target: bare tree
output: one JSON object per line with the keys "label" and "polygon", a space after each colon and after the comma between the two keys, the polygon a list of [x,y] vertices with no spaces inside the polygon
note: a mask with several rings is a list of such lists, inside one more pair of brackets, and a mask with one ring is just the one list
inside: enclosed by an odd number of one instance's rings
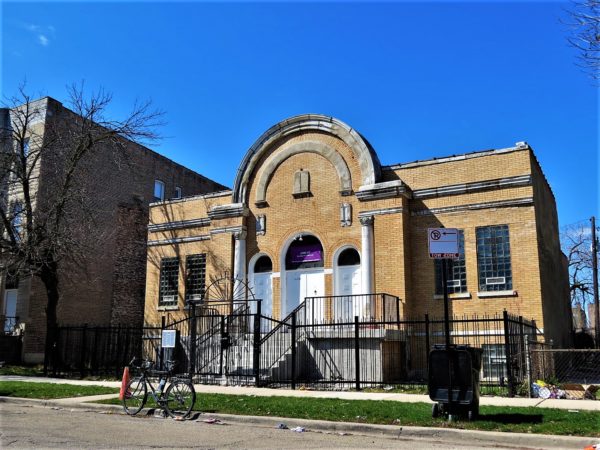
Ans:
{"label": "bare tree", "polygon": [[589,304],[593,302],[592,247],[592,239],[589,221],[585,221],[566,226],[561,230],[561,241],[563,252],[567,255],[569,267],[569,278],[570,284],[571,302],[573,306],[579,305],[586,311]]}
{"label": "bare tree", "polygon": [[600,0],[579,0],[574,2],[573,8],[569,10],[570,20],[568,24],[572,29],[571,35],[568,39],[570,44],[581,52],[578,58],[580,66],[590,73],[594,80],[600,80]]}
{"label": "bare tree", "polygon": [[46,355],[54,342],[54,329],[57,324],[57,309],[61,296],[59,269],[64,263],[75,262],[86,254],[86,237],[94,235],[86,232],[94,228],[94,221],[101,217],[94,213],[94,205],[81,182],[82,174],[93,169],[88,162],[93,157],[120,159],[126,164],[126,141],[148,142],[156,139],[155,129],[161,122],[162,112],[152,110],[149,102],[134,105],[130,114],[122,120],[109,119],[106,113],[113,97],[102,90],[86,96],[83,85],[69,87],[69,111],[58,117],[48,117],[44,101],[33,101],[22,85],[17,95],[7,101],[8,119],[1,125],[0,178],[2,193],[0,201],[0,262],[3,270],[8,276],[23,277],[39,277],[47,293],[46,318]]}

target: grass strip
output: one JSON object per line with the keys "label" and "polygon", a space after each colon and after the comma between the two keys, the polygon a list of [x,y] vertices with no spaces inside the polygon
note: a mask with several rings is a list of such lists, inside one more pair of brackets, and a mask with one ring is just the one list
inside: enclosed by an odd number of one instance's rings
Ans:
{"label": "grass strip", "polygon": [[[434,420],[431,416],[431,405],[424,403],[404,403],[393,401],[352,400],[316,398],[244,396],[221,394],[198,394],[195,409],[207,413],[221,413],[241,415],[274,416],[291,418],[392,425],[455,428],[488,431],[516,432],[544,434],[600,437],[600,413],[587,411],[572,412],[558,409],[481,406],[479,420],[471,422],[464,420],[450,423],[440,418]],[[118,400],[102,402],[118,404]]]}
{"label": "grass strip", "polygon": [[120,389],[102,386],[84,386],[68,384],[64,384],[12,381],[0,381],[0,396],[28,398],[45,399],[70,398],[104,394],[118,393]]}

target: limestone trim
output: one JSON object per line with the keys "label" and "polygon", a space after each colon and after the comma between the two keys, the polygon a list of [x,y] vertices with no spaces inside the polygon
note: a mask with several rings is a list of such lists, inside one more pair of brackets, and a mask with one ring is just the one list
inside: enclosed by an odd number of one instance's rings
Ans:
{"label": "limestone trim", "polygon": [[399,163],[382,167],[382,170],[395,170],[405,168],[416,167],[449,162],[465,160],[480,157],[526,150],[531,150],[530,146],[526,144],[522,145],[517,145],[512,147],[471,152],[453,156],[403,163]]}
{"label": "limestone trim", "polygon": [[466,194],[485,191],[516,187],[532,186],[532,178],[531,174],[527,174],[519,176],[468,183],[415,190],[413,192],[413,199],[423,199],[454,195]]}
{"label": "limestone trim", "polygon": [[161,201],[153,202],[149,203],[149,206],[154,206],[158,205],[171,204],[189,201],[191,200],[217,198],[221,197],[230,196],[232,192],[229,188],[228,190],[219,191],[203,194],[194,195],[188,196],[184,196],[180,198],[176,199],[168,199]]}
{"label": "limestone trim", "polygon": [[168,222],[157,224],[148,224],[148,231],[151,232],[180,229],[196,227],[200,227],[209,226],[212,221],[208,218],[201,218],[189,220]]}
{"label": "limestone trim", "polygon": [[232,204],[219,205],[212,207],[208,213],[209,218],[213,220],[228,218],[242,217],[248,215],[248,208],[241,203],[230,203]]}
{"label": "limestone trim", "polygon": [[393,208],[385,208],[373,210],[363,211],[358,213],[358,218],[370,216],[381,215],[398,214],[402,214],[404,210],[402,207],[397,207]]}
{"label": "limestone trim", "polygon": [[295,133],[307,131],[317,131],[336,136],[346,143],[352,150],[355,155],[361,170],[361,183],[367,185],[377,183],[381,177],[381,166],[377,156],[374,151],[358,132],[339,120],[328,116],[316,114],[304,114],[287,119],[269,128],[249,149],[241,162],[236,175],[232,197],[233,202],[242,203],[247,200],[247,188],[250,178],[255,170],[256,166],[262,157],[277,140]]}
{"label": "limestone trim", "polygon": [[168,239],[160,240],[149,240],[147,244],[149,247],[152,246],[168,245],[175,244],[191,242],[210,240],[210,235],[201,235],[197,236],[193,236],[177,238]]}
{"label": "limestone trim", "polygon": [[516,297],[518,296],[518,292],[513,290],[507,290],[503,291],[485,291],[477,292],[477,297],[482,298],[503,297]]}
{"label": "limestone trim", "polygon": [[263,164],[264,168],[260,174],[257,185],[255,201],[256,205],[262,205],[266,200],[266,193],[267,187],[276,169],[287,159],[297,154],[304,153],[315,153],[327,159],[333,166],[336,170],[340,186],[340,192],[349,192],[352,188],[352,181],[350,171],[344,159],[335,149],[324,143],[316,141],[304,141],[290,146],[277,153],[272,154]]}
{"label": "limestone trim", "polygon": [[[456,299],[471,299],[472,297],[471,293],[469,292],[466,292],[462,293],[458,293],[448,294],[448,298],[451,300]],[[433,299],[438,300],[442,299],[445,297],[443,295],[435,294],[434,293],[433,298]]]}
{"label": "limestone trim", "polygon": [[534,202],[532,197],[518,199],[498,201],[464,205],[437,208],[416,210],[411,212],[411,216],[422,216],[447,213],[461,212],[465,211],[487,209],[511,207],[533,206]]}
{"label": "limestone trim", "polygon": [[364,185],[359,188],[355,194],[359,201],[364,201],[384,199],[397,197],[402,195],[407,198],[411,198],[411,192],[401,180],[395,180],[393,181],[384,182],[368,185]]}
{"label": "limestone trim", "polygon": [[230,233],[235,236],[233,237],[245,239],[246,230],[246,226],[234,226],[230,227],[224,227],[216,228],[212,230],[210,230],[210,235],[213,235],[225,233]]}

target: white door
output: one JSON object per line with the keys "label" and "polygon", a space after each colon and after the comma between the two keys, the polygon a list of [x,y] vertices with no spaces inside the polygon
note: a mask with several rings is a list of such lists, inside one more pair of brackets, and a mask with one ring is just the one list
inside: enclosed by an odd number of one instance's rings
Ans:
{"label": "white door", "polygon": [[[4,314],[7,317],[16,317],[17,295],[18,290],[16,289],[5,290],[5,294],[4,305],[5,305]],[[14,324],[14,322],[5,321],[4,328],[5,326],[5,332],[11,331],[11,324]]]}
{"label": "white door", "polygon": [[[272,289],[271,272],[266,272],[264,273],[258,273],[253,275],[251,282],[251,287],[254,293],[255,298],[261,300],[261,315],[269,317],[272,317]],[[265,319],[261,323],[261,331],[265,332],[269,331],[270,324]],[[251,302],[251,310],[253,314],[256,313],[256,302]]]}
{"label": "white door", "polygon": [[363,318],[363,311],[366,305],[366,298],[356,297],[346,297],[362,294],[362,281],[360,265],[352,266],[340,266],[337,270],[336,291],[336,301],[334,307],[334,317],[339,321],[353,321],[355,314]]}
{"label": "white door", "polygon": [[[286,316],[300,304],[307,297],[318,297],[324,295],[324,272],[322,268],[317,270],[304,270],[288,271],[286,274],[286,289],[285,308],[283,312],[283,317]],[[317,310],[313,311],[311,306],[310,316],[317,317]],[[322,318],[322,306],[318,313],[318,317]]]}
{"label": "white door", "polygon": [[[305,282],[300,285],[304,287],[304,292],[301,298],[310,297],[320,297],[324,296],[324,274],[323,270],[305,272],[303,275]],[[306,306],[306,319],[308,324],[317,323],[322,323],[324,318],[324,303],[322,299],[318,301],[311,301]]]}

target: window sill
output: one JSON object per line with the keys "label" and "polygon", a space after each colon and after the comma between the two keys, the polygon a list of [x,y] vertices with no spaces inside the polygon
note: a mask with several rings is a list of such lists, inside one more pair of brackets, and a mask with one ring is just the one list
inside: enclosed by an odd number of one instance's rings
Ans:
{"label": "window sill", "polygon": [[[448,298],[451,300],[456,299],[469,299],[471,298],[471,294],[470,292],[467,292],[463,293],[458,293],[448,294]],[[435,294],[433,297],[434,299],[439,300],[444,298],[444,296],[442,295]]]}
{"label": "window sill", "polygon": [[482,292],[478,292],[477,295],[480,298],[501,297],[516,297],[518,296],[518,292],[514,290],[506,290],[504,291],[496,291]]}
{"label": "window sill", "polygon": [[157,307],[157,311],[172,311],[179,310],[179,306],[177,305],[171,305],[167,306],[159,306]]}

